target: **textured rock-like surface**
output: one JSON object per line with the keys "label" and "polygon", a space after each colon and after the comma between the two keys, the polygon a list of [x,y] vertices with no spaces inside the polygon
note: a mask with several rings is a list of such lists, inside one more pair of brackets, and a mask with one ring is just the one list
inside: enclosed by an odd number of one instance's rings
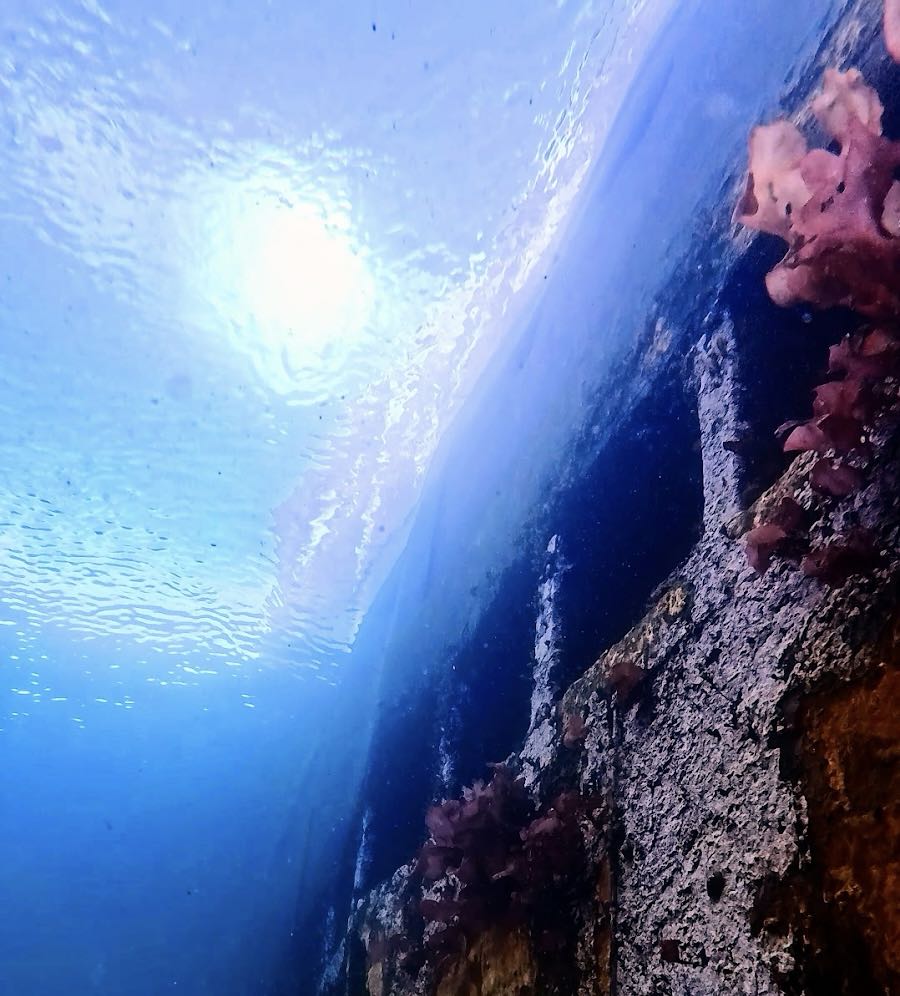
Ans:
{"label": "textured rock-like surface", "polygon": [[504,996],[509,993],[526,994],[535,993],[537,968],[529,937],[523,930],[490,930],[483,934],[464,955],[450,966],[437,987],[437,996]]}
{"label": "textured rock-like surface", "polygon": [[[598,801],[580,880],[520,924],[488,925],[447,958],[428,957],[420,899],[440,896],[447,883],[422,884],[409,865],[360,903],[348,926],[343,993],[354,996],[420,996],[457,992],[480,996],[709,996],[788,993],[794,996],[885,996],[900,991],[900,854],[898,696],[900,593],[900,451],[896,421],[896,380],[888,379],[895,412],[883,418],[871,438],[872,461],[846,489],[814,472],[818,455],[803,452],[750,508],[742,454],[752,442],[742,409],[747,371],[741,371],[732,323],[726,320],[698,343],[690,375],[695,387],[704,483],[703,535],[691,554],[653,599],[648,613],[556,701],[554,637],[559,625],[549,560],[539,599],[531,725],[524,748],[506,764],[523,779],[537,811],[567,789]],[[802,544],[775,544],[764,576],[747,563],[748,532],[773,522],[787,502],[803,518],[802,541],[821,545],[863,529],[872,537],[875,555],[865,572],[832,589],[801,571]],[[855,1],[823,64],[853,45],[871,10]],[[883,224],[892,239],[900,209],[885,200]]]}
{"label": "textured rock-like surface", "polygon": [[[823,873],[823,899],[835,907],[837,921],[859,938],[858,947],[871,953],[873,979],[888,991],[900,992],[900,767],[900,675],[896,644],[871,679],[816,697],[806,704],[803,720],[805,742],[803,746],[804,790],[808,803],[810,845]],[[900,632],[900,618],[895,623],[895,633]]]}
{"label": "textured rock-like surface", "polygon": [[559,692],[557,675],[560,654],[559,650],[561,621],[558,603],[561,580],[568,567],[562,552],[559,536],[553,535],[547,547],[545,568],[538,591],[538,613],[535,626],[535,641],[533,667],[533,685],[531,705],[530,731],[548,721]]}
{"label": "textured rock-like surface", "polygon": [[[642,620],[564,693],[551,717],[535,725],[512,769],[521,773],[539,806],[567,787],[604,802],[604,818],[589,849],[586,892],[556,912],[567,956],[565,969],[526,932],[490,930],[436,971],[422,964],[418,951],[423,927],[415,905],[422,892],[407,868],[369,897],[350,930],[367,947],[366,985],[349,992],[402,996],[439,992],[527,996],[532,993],[700,996],[727,993],[888,993],[896,991],[898,956],[897,667],[898,570],[900,478],[895,425],[884,423],[876,440],[876,457],[863,490],[841,502],[814,494],[808,484],[810,455],[801,455],[750,510],[737,510],[741,465],[727,442],[740,424],[740,398],[730,325],[701,344],[695,369],[707,504],[703,539]],[[816,531],[827,532],[853,520],[872,530],[879,552],[878,569],[835,590],[803,576],[794,563],[776,558],[763,578],[753,572],[735,535],[757,523],[787,496],[798,502]],[[828,943],[828,923],[843,924],[844,947]]]}
{"label": "textured rock-like surface", "polygon": [[797,781],[807,805],[808,830],[803,864],[781,880],[766,882],[760,891],[753,918],[756,930],[792,931],[809,955],[784,982],[788,991],[822,992],[841,979],[844,992],[900,992],[900,701],[900,614],[895,613],[880,644],[875,644],[871,669],[859,680],[824,688],[788,705],[791,733],[783,752],[784,767]]}
{"label": "textured rock-like surface", "polygon": [[[753,575],[736,548],[712,527],[684,568],[680,585],[692,592],[687,614],[667,622],[664,599],[639,630],[647,631],[656,619],[658,638],[641,648],[641,666],[649,670],[649,693],[621,716],[611,748],[615,766],[615,794],[623,844],[617,882],[616,925],[618,993],[779,992],[779,981],[798,972],[797,959],[815,956],[791,928],[780,934],[748,929],[760,882],[785,876],[807,853],[806,800],[783,776],[779,743],[785,698],[802,699],[822,682],[841,683],[882,665],[880,642],[886,622],[897,605],[897,470],[895,457],[885,452],[878,477],[857,504],[856,514],[867,523],[880,525],[884,566],[877,576],[833,593],[802,578],[791,564],[781,563],[762,580]],[[811,508],[802,460],[759,503],[764,507],[785,491]],[[716,452],[710,437],[704,459],[708,475],[718,476]],[[897,848],[896,827],[885,826],[885,849]],[[833,509],[820,506],[813,511],[827,522]]]}

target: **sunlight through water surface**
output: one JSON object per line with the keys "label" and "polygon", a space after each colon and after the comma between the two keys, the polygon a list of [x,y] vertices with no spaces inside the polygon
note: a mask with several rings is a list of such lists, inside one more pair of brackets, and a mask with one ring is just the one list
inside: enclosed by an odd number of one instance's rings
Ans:
{"label": "sunlight through water surface", "polygon": [[[259,16],[249,7],[214,6],[202,16],[163,2],[150,17],[139,4],[70,2],[44,7],[16,0],[4,9],[0,53],[0,204],[5,283],[0,378],[3,540],[0,597],[23,632],[46,623],[105,639],[136,640],[153,652],[286,662],[323,678],[350,648],[366,608],[397,558],[439,442],[496,348],[535,293],[541,262],[553,250],[631,69],[631,57],[657,24],[644,5],[596,3],[520,18],[507,3],[452,12],[384,3],[377,23],[355,10],[269,4]],[[296,39],[309,39],[307,58],[297,59]],[[612,72],[612,53],[629,53]]]}

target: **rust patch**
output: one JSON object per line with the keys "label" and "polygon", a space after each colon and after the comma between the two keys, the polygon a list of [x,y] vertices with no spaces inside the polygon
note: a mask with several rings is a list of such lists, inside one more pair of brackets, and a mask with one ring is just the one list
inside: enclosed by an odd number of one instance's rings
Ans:
{"label": "rust patch", "polygon": [[802,868],[796,866],[783,879],[769,878],[759,884],[751,919],[752,932],[794,938],[797,962],[793,971],[776,979],[787,993],[802,993],[806,996],[842,996],[853,993],[892,994],[900,991],[900,617],[895,618],[879,644],[868,649],[873,668],[866,677],[849,684],[821,690],[792,703],[794,735],[789,766],[800,784],[807,803],[809,864]]}
{"label": "rust patch", "polygon": [[535,959],[527,934],[522,930],[505,931],[493,928],[482,934],[465,953],[446,968],[436,990],[437,996],[537,996],[537,971]]}
{"label": "rust patch", "polygon": [[803,731],[801,766],[808,806],[810,843],[815,861],[820,865],[823,899],[837,917],[856,933],[867,955],[874,979],[888,992],[900,992],[900,666],[894,646],[892,660],[884,661],[875,677],[832,694],[811,700],[801,707],[800,723]]}

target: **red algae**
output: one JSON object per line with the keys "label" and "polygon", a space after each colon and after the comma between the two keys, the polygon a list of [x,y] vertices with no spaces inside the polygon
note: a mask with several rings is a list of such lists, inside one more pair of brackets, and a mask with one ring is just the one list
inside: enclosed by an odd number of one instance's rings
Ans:
{"label": "red algae", "polygon": [[[811,419],[785,424],[776,432],[786,453],[812,452],[819,455],[808,477],[812,493],[820,499],[845,500],[863,486],[865,465],[872,455],[872,431],[879,416],[897,403],[892,379],[900,372],[900,340],[895,327],[900,318],[900,182],[893,177],[900,164],[900,144],[882,135],[883,103],[858,70],[826,69],[821,90],[811,101],[810,110],[837,150],[810,147],[796,124],[783,120],[755,128],[749,138],[749,175],[734,218],[745,226],[783,239],[788,244],[784,258],[765,276],[770,299],[783,307],[803,303],[823,308],[842,306],[876,323],[845,338],[829,350],[828,369],[835,378],[815,387]],[[873,547],[864,531],[844,528],[844,534],[806,553],[801,563],[802,573],[834,586],[877,565]],[[772,514],[744,535],[747,562],[758,574],[766,571],[774,554],[796,553],[805,537],[799,521],[789,525]],[[886,46],[895,58],[900,57],[900,0],[889,0],[885,7]]]}

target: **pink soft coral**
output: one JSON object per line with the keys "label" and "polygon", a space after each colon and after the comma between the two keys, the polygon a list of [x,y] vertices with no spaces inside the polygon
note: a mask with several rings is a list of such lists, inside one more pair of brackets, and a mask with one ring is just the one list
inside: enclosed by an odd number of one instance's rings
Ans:
{"label": "pink soft coral", "polygon": [[[422,950],[409,943],[404,957],[409,966],[429,962],[439,969],[446,960],[460,955],[473,938],[488,928],[532,923],[532,918],[556,891],[572,887],[582,866],[585,840],[580,823],[600,808],[600,800],[574,791],[562,791],[549,806],[537,809],[525,791],[523,783],[503,764],[495,765],[492,780],[464,789],[461,798],[447,800],[430,808],[425,819],[431,835],[419,852],[417,871],[425,883],[417,909],[425,923]],[[546,944],[552,939],[541,933],[540,942]]]}
{"label": "pink soft coral", "polygon": [[737,207],[737,220],[745,226],[789,239],[791,227],[791,215],[794,207],[806,203],[810,193],[802,177],[800,167],[807,153],[807,143],[795,125],[787,121],[779,121],[769,125],[758,126],[752,130],[749,140],[750,168],[744,193]]}
{"label": "pink soft coral", "polygon": [[[900,371],[900,340],[887,328],[877,328],[844,339],[829,350],[829,371],[834,374],[845,374],[845,379],[831,381],[814,388],[813,419],[795,427],[786,438],[783,447],[786,452],[812,451],[825,454],[831,451],[837,454],[860,452],[866,448],[866,429],[882,409],[893,402],[891,395],[885,395],[882,386],[885,380]],[[821,464],[817,476],[822,492],[838,495],[831,487],[842,488],[857,477],[842,471],[842,483],[837,483],[831,467]]]}
{"label": "pink soft coral", "polygon": [[851,465],[833,460],[821,458],[813,467],[810,474],[810,484],[813,489],[821,494],[839,498],[846,497],[860,488],[863,482],[863,477],[860,470]]}
{"label": "pink soft coral", "polygon": [[831,587],[839,587],[851,576],[870,573],[878,564],[878,556],[873,536],[866,530],[858,528],[811,552],[802,560],[801,569],[804,574],[822,581]]}
{"label": "pink soft coral", "polygon": [[811,102],[814,115],[840,148],[839,154],[822,149],[807,150],[806,142],[793,124],[783,121],[754,129],[750,139],[750,170],[747,187],[737,207],[737,220],[747,226],[782,237],[789,245],[784,259],[767,275],[766,286],[774,302],[787,306],[803,301],[824,307],[843,305],[875,319],[900,319],[900,237],[900,184],[894,184],[894,170],[900,163],[900,145],[881,136],[882,105],[876,93],[866,85],[857,69],[841,72],[831,69],[826,70],[822,92]]}
{"label": "pink soft coral", "polygon": [[773,554],[781,551],[794,540],[801,536],[804,523],[805,513],[794,499],[789,497],[781,500],[777,506],[770,510],[765,520],[745,534],[744,539],[745,553],[749,564],[759,574],[764,574],[769,567]]}
{"label": "pink soft coral", "polygon": [[885,0],[884,17],[884,31],[886,47],[894,60],[900,62],[900,0]]}

